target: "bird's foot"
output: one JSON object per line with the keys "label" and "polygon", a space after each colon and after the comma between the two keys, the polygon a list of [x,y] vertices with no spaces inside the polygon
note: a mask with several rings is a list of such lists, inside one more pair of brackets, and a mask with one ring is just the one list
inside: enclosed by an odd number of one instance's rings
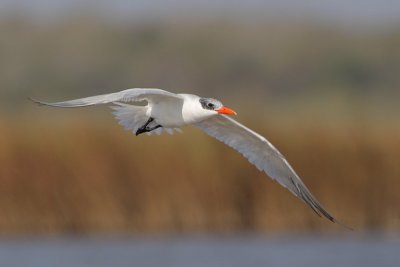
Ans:
{"label": "bird's foot", "polygon": [[153,121],[154,121],[154,119],[150,117],[146,123],[135,132],[136,136],[143,133],[150,132],[163,126],[160,125],[157,125],[153,127],[151,127],[147,126]]}
{"label": "bird's foot", "polygon": [[157,125],[153,127],[146,127],[142,128],[144,127],[139,128],[136,132],[136,136],[143,133],[150,132],[163,126],[159,125]]}

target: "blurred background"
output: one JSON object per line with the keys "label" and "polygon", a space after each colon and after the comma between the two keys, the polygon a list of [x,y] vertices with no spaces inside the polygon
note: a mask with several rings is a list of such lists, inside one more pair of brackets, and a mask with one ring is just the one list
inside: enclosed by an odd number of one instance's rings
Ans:
{"label": "blurred background", "polygon": [[[36,266],[53,266],[61,258],[66,266],[107,266],[114,264],[113,257],[120,259],[118,266],[131,266],[139,258],[142,266],[225,266],[242,266],[248,263],[250,252],[253,266],[264,266],[268,257],[270,265],[289,266],[294,261],[286,256],[288,249],[303,266],[317,266],[313,252],[325,255],[332,266],[397,266],[400,230],[400,105],[400,1],[302,1],[240,1],[218,0],[132,1],[2,0],[0,6],[0,261],[5,266],[20,266],[25,261]],[[120,127],[107,107],[68,110],[41,108],[28,101],[28,97],[49,101],[58,101],[117,91],[133,87],[152,87],[216,98],[239,113],[236,119],[263,135],[279,148],[322,204],[338,219],[356,230],[352,233],[315,215],[309,208],[231,149],[195,129],[185,128],[183,134],[152,137],[133,135]],[[341,254],[341,261],[332,257]],[[211,259],[204,265],[203,258]]]}

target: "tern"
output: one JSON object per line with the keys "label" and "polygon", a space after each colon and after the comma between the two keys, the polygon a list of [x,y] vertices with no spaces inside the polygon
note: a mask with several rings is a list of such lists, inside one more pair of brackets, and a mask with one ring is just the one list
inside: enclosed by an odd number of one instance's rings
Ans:
{"label": "tern", "polygon": [[[218,100],[211,98],[206,98],[191,94],[176,94],[161,89],[141,88],[134,88],[117,92],[60,102],[50,103],[30,99],[41,105],[64,108],[84,107],[103,104],[112,104],[113,113],[121,125],[139,135],[143,133],[150,135],[154,133],[159,134],[165,131],[171,134],[175,131],[179,131],[182,126],[192,125],[236,150],[245,157],[261,171],[265,173],[307,204],[315,213],[343,226],[349,228],[334,218],[319,202],[312,194],[285,158],[267,139],[228,116],[229,115],[237,115],[235,111],[225,106]],[[141,103],[145,101],[145,106]]]}

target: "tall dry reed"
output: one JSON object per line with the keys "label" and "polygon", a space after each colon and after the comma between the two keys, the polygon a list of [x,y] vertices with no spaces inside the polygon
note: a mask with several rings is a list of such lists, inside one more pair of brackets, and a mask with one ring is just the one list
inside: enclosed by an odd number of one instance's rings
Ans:
{"label": "tall dry reed", "polygon": [[[115,122],[105,123],[84,118],[64,123],[24,121],[15,122],[4,120],[0,122],[0,233],[75,233],[114,232],[150,233],[183,232],[283,231],[322,230],[337,231],[339,227],[319,218],[305,205],[287,191],[258,171],[236,152],[196,130],[186,129],[184,134],[153,137],[142,136],[136,137],[124,131]],[[284,127],[274,122],[268,123],[268,129],[249,123],[265,135],[284,153],[314,194],[328,210],[340,220],[360,230],[400,230],[399,190],[400,186],[400,139],[399,132],[388,127],[378,130],[368,126],[364,127],[347,126],[325,127],[321,125]]]}

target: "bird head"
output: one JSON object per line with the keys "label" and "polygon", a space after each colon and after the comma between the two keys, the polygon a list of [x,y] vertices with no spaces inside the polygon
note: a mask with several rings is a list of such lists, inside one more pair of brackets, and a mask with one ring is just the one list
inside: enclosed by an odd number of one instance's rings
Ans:
{"label": "bird head", "polygon": [[215,99],[211,98],[200,98],[199,101],[201,105],[204,110],[214,111],[219,114],[236,115],[237,113],[233,110],[225,106],[219,101]]}

